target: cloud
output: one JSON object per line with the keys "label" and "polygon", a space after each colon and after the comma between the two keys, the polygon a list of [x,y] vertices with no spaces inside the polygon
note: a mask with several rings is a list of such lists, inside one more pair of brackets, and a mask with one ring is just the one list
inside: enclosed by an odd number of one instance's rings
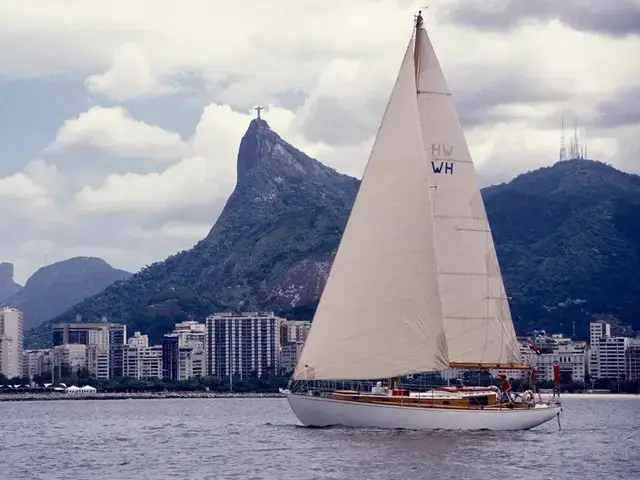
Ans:
{"label": "cloud", "polygon": [[163,84],[154,69],[148,54],[143,46],[129,42],[122,45],[116,50],[110,67],[105,73],[90,75],[86,80],[86,86],[91,92],[103,94],[112,99],[120,102],[133,99],[165,95],[176,91],[176,87],[167,84]]}
{"label": "cloud", "polygon": [[489,30],[513,29],[531,21],[546,23],[557,21],[575,30],[609,35],[615,37],[640,34],[640,2],[636,0],[601,1],[597,0],[492,0],[458,0],[455,4],[448,6],[444,15],[448,20],[475,28]]}
{"label": "cloud", "polygon": [[45,196],[46,192],[43,188],[34,182],[30,177],[23,173],[16,173],[15,175],[0,179],[0,197],[22,200],[28,200]]}
{"label": "cloud", "polygon": [[596,114],[593,120],[593,124],[598,127],[613,128],[631,125],[637,125],[640,129],[640,87],[628,88],[617,92],[614,98],[608,99],[602,102],[596,106]]}
{"label": "cloud", "polygon": [[178,208],[188,205],[206,205],[210,200],[214,205],[229,194],[234,185],[229,180],[229,172],[224,172],[224,166],[200,157],[189,157],[159,173],[143,174],[127,173],[123,175],[113,174],[108,176],[99,188],[84,187],[75,197],[80,209],[91,212],[121,210],[125,211],[138,210],[146,211],[159,210],[165,212],[169,209]]}
{"label": "cloud", "polygon": [[23,171],[32,182],[49,195],[54,196],[64,187],[64,178],[59,172],[57,166],[48,163],[41,159],[34,159],[26,165]]}
{"label": "cloud", "polygon": [[107,107],[95,106],[73,119],[66,121],[57,133],[55,140],[47,149],[48,152],[60,152],[77,150],[82,151],[99,151],[119,157],[149,157],[162,160],[179,158],[188,151],[188,147],[183,141],[179,134],[136,120],[122,107]]}
{"label": "cloud", "polygon": [[381,69],[379,65],[355,60],[338,58],[328,62],[320,73],[315,89],[307,98],[305,102],[297,112],[296,124],[298,129],[311,141],[343,146],[361,142],[373,135],[378,126],[388,95],[388,91],[394,79],[394,72]]}
{"label": "cloud", "polygon": [[[35,0],[25,3],[0,5],[0,74],[13,78],[47,75],[77,76],[86,79],[90,89],[120,100],[126,100],[171,86],[172,79],[193,71],[207,80],[215,91],[214,101],[237,106],[247,106],[257,103],[273,103],[275,91],[287,88],[311,89],[323,64],[334,58],[367,55],[372,58],[390,57],[410,27],[411,11],[399,9],[394,1],[356,0],[345,2],[278,0],[276,4],[259,0],[248,0],[241,3],[204,0],[191,0],[187,8],[178,8],[172,0],[155,0],[152,13],[145,2],[117,0],[97,5],[74,1],[53,8],[47,0]],[[22,53],[18,59],[12,46],[20,44]],[[68,25],[69,15],[73,15],[73,30]]]}
{"label": "cloud", "polygon": [[[60,228],[65,222],[65,214],[56,208],[56,196],[64,186],[64,180],[58,171],[56,166],[48,164],[40,159],[35,159],[26,165],[22,171],[0,179],[0,204],[2,208],[0,215],[3,227],[0,237],[0,258],[2,258],[3,245],[15,244],[28,239],[33,232],[47,232],[51,229]],[[4,258],[9,259],[13,257],[5,255]]]}
{"label": "cloud", "polygon": [[22,171],[0,179],[0,197],[3,201],[3,210],[7,210],[7,201],[23,202],[36,207],[49,205],[52,198],[59,190],[62,185],[64,180],[60,175],[56,166],[47,163],[41,159],[34,159],[26,165]]}

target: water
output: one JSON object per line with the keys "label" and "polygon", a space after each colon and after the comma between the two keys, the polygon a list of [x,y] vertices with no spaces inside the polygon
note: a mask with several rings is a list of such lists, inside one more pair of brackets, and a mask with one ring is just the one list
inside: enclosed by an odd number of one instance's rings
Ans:
{"label": "water", "polygon": [[211,399],[32,402],[0,403],[0,479],[107,479],[111,480],[144,479],[296,479],[416,479],[457,480],[486,478],[517,479],[596,479],[637,480],[640,476],[640,397],[625,398],[565,398],[561,432],[555,420],[528,432],[426,432],[348,429],[344,428],[310,429],[299,427],[285,399]]}

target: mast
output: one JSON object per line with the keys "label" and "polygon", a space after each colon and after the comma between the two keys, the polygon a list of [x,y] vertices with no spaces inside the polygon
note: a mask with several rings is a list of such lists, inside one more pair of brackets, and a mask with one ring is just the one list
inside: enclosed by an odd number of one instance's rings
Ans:
{"label": "mast", "polygon": [[[416,85],[416,94],[418,89],[418,80],[420,61],[420,53],[419,30],[423,25],[422,10],[419,10],[417,15],[415,16],[414,45],[414,65]],[[393,390],[400,388],[401,382],[400,377],[393,377],[389,379],[389,388]]]}
{"label": "mast", "polygon": [[[418,90],[418,75],[420,71],[420,42],[418,39],[418,31],[422,26],[424,20],[422,17],[422,10],[418,10],[418,14],[414,16],[415,20],[415,25],[413,35],[413,66],[415,71],[416,87],[416,95]],[[389,379],[389,388],[393,390],[400,387],[400,377],[393,377]]]}
{"label": "mast", "polygon": [[414,62],[416,81],[416,87],[417,89],[419,71],[420,57],[420,46],[419,37],[418,33],[420,28],[422,28],[423,24],[422,10],[419,10],[418,14],[415,17],[414,47]]}

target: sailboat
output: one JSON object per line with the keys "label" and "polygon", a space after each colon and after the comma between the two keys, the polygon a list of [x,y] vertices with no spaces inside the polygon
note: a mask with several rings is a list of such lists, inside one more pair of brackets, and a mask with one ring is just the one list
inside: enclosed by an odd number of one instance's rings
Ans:
{"label": "sailboat", "polygon": [[[399,385],[401,376],[454,368],[473,369],[530,369],[530,365],[523,365],[491,233],[472,160],[447,83],[419,12],[394,86],[362,178],[361,184],[304,346],[286,394],[293,412],[304,425],[320,427],[335,425],[384,428],[476,430],[521,430],[533,428],[560,415],[561,404],[541,401],[531,394],[517,402],[493,388],[444,388],[418,393]],[[320,386],[353,381],[372,381],[371,389],[337,390]]]}

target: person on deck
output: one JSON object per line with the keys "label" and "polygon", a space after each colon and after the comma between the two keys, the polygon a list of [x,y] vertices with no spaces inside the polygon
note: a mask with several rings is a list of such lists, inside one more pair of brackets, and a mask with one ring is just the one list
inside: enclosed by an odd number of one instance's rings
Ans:
{"label": "person on deck", "polygon": [[499,377],[502,381],[500,388],[500,392],[502,393],[501,397],[501,401],[511,403],[512,399],[510,393],[511,395],[512,388],[510,383],[505,374],[499,374]]}

